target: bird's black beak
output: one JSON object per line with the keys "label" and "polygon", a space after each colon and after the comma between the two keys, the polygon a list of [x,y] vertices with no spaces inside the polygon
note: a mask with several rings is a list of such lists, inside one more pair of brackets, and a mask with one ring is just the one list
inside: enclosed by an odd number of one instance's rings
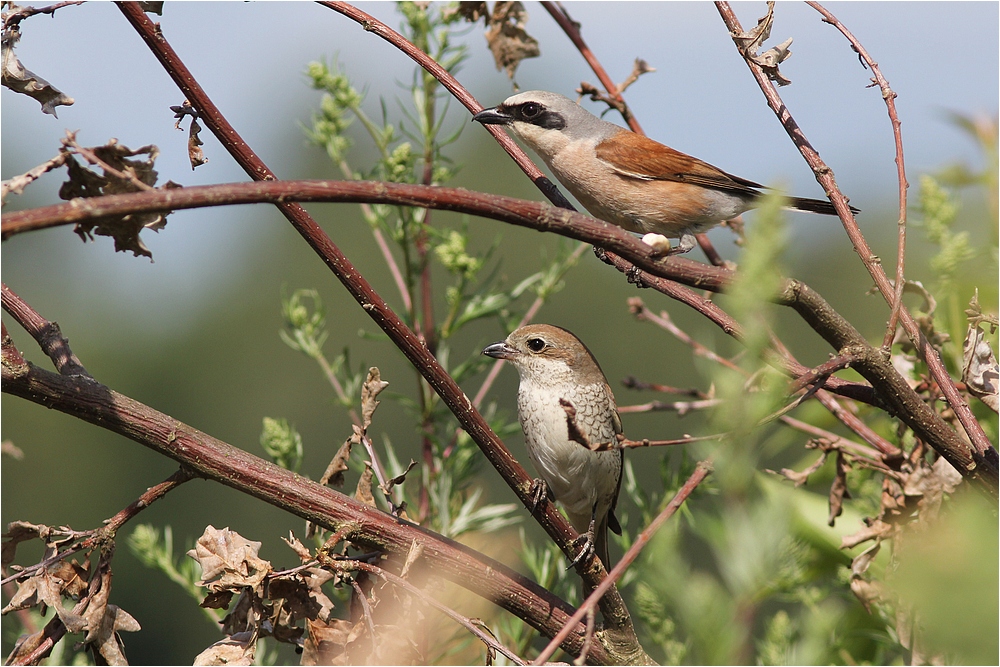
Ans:
{"label": "bird's black beak", "polygon": [[513,117],[499,106],[485,109],[474,115],[472,120],[487,125],[508,125],[514,120]]}
{"label": "bird's black beak", "polygon": [[488,356],[499,359],[509,359],[518,354],[517,350],[511,346],[505,341],[501,341],[492,344],[483,349],[482,354]]}

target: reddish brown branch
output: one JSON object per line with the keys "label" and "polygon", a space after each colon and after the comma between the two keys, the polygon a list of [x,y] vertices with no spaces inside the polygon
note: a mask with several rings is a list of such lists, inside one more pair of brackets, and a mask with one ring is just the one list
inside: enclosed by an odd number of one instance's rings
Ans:
{"label": "reddish brown branch", "polygon": [[[836,209],[851,242],[886,302],[892,307],[896,301],[895,288],[884,272],[880,260],[869,247],[829,166],[821,159],[791,115],[775,88],[759,65],[745,57],[746,62],[772,110],[812,170]],[[984,475],[991,480],[998,477],[998,460],[996,452],[965,400],[958,391],[937,350],[929,343],[906,307],[900,307],[899,316],[901,324],[934,378],[938,383],[948,404],[952,408],[973,444],[971,455],[948,460],[966,475]],[[719,1],[716,5],[730,33],[735,36],[743,34],[742,27],[728,3]],[[990,481],[989,486],[996,489],[996,484]],[[905,418],[905,413],[901,412],[898,416]]]}
{"label": "reddish brown branch", "polygon": [[53,362],[56,368],[61,374],[90,376],[69,346],[69,340],[62,336],[58,323],[48,321],[36,312],[4,283],[0,288],[3,309],[18,321],[22,326],[36,341],[41,349]]}

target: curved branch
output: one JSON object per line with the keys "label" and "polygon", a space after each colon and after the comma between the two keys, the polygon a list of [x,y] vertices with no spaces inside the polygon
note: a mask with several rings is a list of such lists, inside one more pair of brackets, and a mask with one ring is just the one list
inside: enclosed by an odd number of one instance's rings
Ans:
{"label": "curved branch", "polygon": [[[893,308],[895,304],[895,289],[882,268],[880,259],[871,251],[850,210],[847,199],[840,190],[832,171],[811,145],[759,65],[744,57],[768,104],[812,170],[833,204],[855,249],[885,300]],[[973,444],[971,467],[967,470],[959,469],[965,474],[982,474],[995,481],[998,475],[998,458],[995,450],[968,405],[959,393],[938,352],[928,341],[907,308],[900,306],[899,311],[900,322],[921,358],[925,361],[932,376],[938,384],[949,406],[955,413]],[[732,36],[744,34],[740,23],[728,2],[717,1],[716,6]]]}
{"label": "curved branch", "polygon": [[817,2],[809,0],[806,4],[814,8],[824,17],[824,21],[836,27],[847,39],[861,60],[872,72],[874,82],[880,87],[892,127],[895,144],[895,157],[899,194],[899,208],[895,289],[889,323],[883,342],[883,348],[890,349],[894,336],[899,316],[905,284],[904,276],[907,212],[907,191],[909,186],[906,178],[901,127],[895,104],[896,93],[892,90],[877,64],[854,36],[836,17]]}

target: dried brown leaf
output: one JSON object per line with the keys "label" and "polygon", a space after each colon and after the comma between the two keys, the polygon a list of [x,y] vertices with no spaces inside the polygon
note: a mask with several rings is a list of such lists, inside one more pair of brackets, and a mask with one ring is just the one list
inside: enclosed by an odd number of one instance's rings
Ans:
{"label": "dried brown leaf", "polygon": [[349,463],[352,445],[354,444],[354,437],[347,439],[338,451],[331,461],[320,480],[320,485],[331,485],[340,488],[344,486],[344,477],[343,473],[349,470]]}
{"label": "dried brown leaf", "polygon": [[243,588],[232,609],[222,620],[222,631],[226,634],[232,636],[248,630],[256,630],[263,612],[263,605],[257,588]]}
{"label": "dried brown leaf", "polygon": [[197,666],[248,665],[254,664],[256,641],[253,632],[245,631],[227,637],[215,643],[200,653],[194,660],[193,665]]}
{"label": "dried brown leaf", "polygon": [[47,543],[52,533],[52,528],[42,524],[34,524],[23,521],[15,521],[8,524],[7,532],[2,535],[9,541],[4,542],[0,551],[0,559],[4,570],[14,561],[17,545],[21,542],[34,539],[40,539]]}
{"label": "dried brown leaf", "polygon": [[220,591],[210,592],[198,606],[210,609],[228,609],[230,603],[234,594],[233,590],[222,590]]}
{"label": "dried brown leaf", "polygon": [[342,665],[347,664],[347,645],[356,627],[364,625],[364,621],[355,622],[339,619],[332,619],[328,621],[310,620],[306,621],[307,634],[304,640],[301,665]]}
{"label": "dried brown leaf", "polygon": [[2,75],[0,79],[3,86],[15,92],[27,95],[40,103],[42,112],[57,117],[55,107],[62,105],[67,106],[74,104],[74,99],[66,95],[44,79],[24,67],[15,54],[14,48],[20,36],[19,31],[15,25],[4,30],[2,41]]}
{"label": "dried brown leaf", "polygon": [[831,485],[829,496],[829,508],[828,523],[831,527],[835,525],[836,518],[841,515],[843,508],[843,500],[851,497],[847,487],[847,482],[846,475],[850,468],[846,458],[842,452],[838,450],[836,459],[835,478]]}
{"label": "dried brown leaf", "polygon": [[449,21],[455,14],[470,23],[476,23],[481,18],[489,17],[489,9],[485,1],[479,1],[463,1],[442,10],[442,17]]}
{"label": "dried brown leaf", "polygon": [[[115,171],[104,170],[103,176],[78,163],[74,156],[69,156],[66,161],[69,178],[60,188],[59,195],[64,200],[134,192],[151,189],[159,176],[153,167],[159,151],[155,145],[149,145],[133,150],[111,139],[106,145],[90,148],[75,148],[91,162],[96,158]],[[109,236],[115,239],[115,251],[131,251],[134,255],[152,257],[151,253],[139,237],[139,232],[146,228],[157,231],[165,226],[167,213],[147,213],[121,216],[110,216],[94,222],[78,223],[73,230],[84,240],[91,240],[94,235]],[[74,134],[70,133],[63,143],[68,147],[76,146]],[[147,155],[146,159],[131,159],[139,155]],[[177,187],[175,183],[168,183],[163,187]]]}
{"label": "dried brown leaf", "polygon": [[309,549],[290,531],[289,534],[289,538],[281,538],[296,554],[299,558],[301,563],[306,563],[313,559],[313,556]]}
{"label": "dried brown leaf", "polygon": [[850,586],[852,591],[870,614],[870,604],[882,597],[883,588],[881,584],[864,579],[864,575],[879,552],[881,546],[880,541],[876,543],[854,558],[851,565],[851,579]]}
{"label": "dried brown leaf", "polygon": [[212,591],[257,586],[273,568],[269,562],[258,557],[258,552],[262,543],[250,541],[228,528],[218,530],[210,525],[198,540],[194,549],[188,551],[187,555],[195,559],[202,566],[202,580],[199,584],[207,587]]}
{"label": "dried brown leaf", "polygon": [[413,468],[417,466],[417,462],[411,459],[406,469],[400,474],[386,481],[383,491],[388,497],[394,487],[395,486],[401,484],[405,481],[406,476]]}
{"label": "dried brown leaf", "polygon": [[997,392],[1000,387],[1000,366],[991,347],[985,338],[985,333],[978,324],[970,326],[963,345],[963,369],[962,378],[971,394],[978,398],[995,412],[1000,412],[1000,397]]}
{"label": "dried brown leaf", "polygon": [[201,147],[203,142],[198,135],[202,128],[193,117],[192,119],[189,131],[188,146],[188,156],[193,170],[199,166],[208,162]]}
{"label": "dried brown leaf", "polygon": [[388,382],[381,381],[378,367],[370,367],[367,378],[362,387],[361,394],[362,422],[362,431],[366,432],[371,423],[372,416],[379,404],[377,397],[380,392],[388,385]]}
{"label": "dried brown leaf", "polygon": [[104,658],[106,665],[128,665],[124,652],[124,645],[118,633],[123,632],[138,632],[141,628],[138,622],[129,614],[114,604],[108,604],[101,609],[102,613],[98,619],[95,615],[93,621],[97,623],[97,627],[91,627],[86,641],[95,645],[99,654]]}
{"label": "dried brown leaf", "polygon": [[792,83],[778,71],[778,65],[791,55],[790,46],[793,41],[791,37],[781,44],[759,54],[757,52],[769,37],[773,26],[774,0],[768,0],[768,9],[766,15],[758,20],[757,25],[749,31],[738,35],[733,35],[734,40],[743,55],[760,66],[771,80],[775,81],[780,87]]}
{"label": "dried brown leaf", "polygon": [[370,464],[366,461],[366,467],[359,480],[354,497],[361,502],[376,508],[375,500],[371,488],[371,483],[373,475],[373,471]]}
{"label": "dried brown leaf", "polygon": [[498,2],[494,4],[493,12],[488,20],[486,35],[487,43],[494,57],[497,70],[505,70],[512,81],[518,66],[523,59],[540,56],[540,50],[537,40],[526,32],[525,27],[528,16],[520,2]]}

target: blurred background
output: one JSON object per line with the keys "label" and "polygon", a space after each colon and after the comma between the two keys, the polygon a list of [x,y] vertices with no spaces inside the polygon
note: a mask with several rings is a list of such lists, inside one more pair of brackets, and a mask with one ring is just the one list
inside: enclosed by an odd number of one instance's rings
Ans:
{"label": "blurred background", "polygon": [[[273,207],[247,206],[175,213],[164,230],[141,235],[156,261],[115,252],[109,237],[85,244],[66,227],[15,237],[2,246],[2,280],[47,319],[57,320],[86,368],[104,384],[223,440],[263,457],[259,441],[262,417],[286,417],[301,433],[307,449],[301,473],[318,478],[351,426],[314,364],[279,340],[281,296],[302,287],[317,288],[327,309],[331,355],[349,346],[352,365],[378,365],[392,392],[414,398],[417,382],[405,361]],[[401,116],[397,99],[406,100],[415,65],[395,49],[334,12],[309,3],[168,3],[159,21],[163,33],[234,127],[281,178],[341,178],[322,150],[309,144],[303,131],[321,99],[303,74],[309,61],[334,60],[367,95],[365,109],[376,118],[383,98],[391,116]],[[771,112],[710,3],[590,3],[567,4],[590,47],[616,81],[624,80],[638,56],[657,69],[627,90],[627,102],[649,136],[741,176],[810,198],[823,193]],[[182,96],[113,4],[90,3],[23,21],[17,54],[23,64],[76,100],[56,117],[40,113],[36,100],[2,90],[2,177],[8,180],[55,155],[66,130],[77,130],[80,145],[97,146],[113,138],[130,147],[158,145],[160,177],[186,186],[248,180],[208,131],[201,134],[208,163],[191,172],[184,133],[175,129],[170,106],[182,104]],[[998,4],[976,2],[827,4],[876,59],[898,97],[912,203],[920,176],[958,164],[982,171],[984,156],[974,140],[948,119],[949,112],[995,117],[998,97]],[[844,38],[807,5],[779,3],[770,46],[793,36],[792,55],[780,68],[793,84],[779,90],[790,111],[861,214],[859,221],[873,249],[893,270],[898,207],[893,137],[882,96]],[[93,528],[175,470],[175,464],[119,436],[4,394],[2,436],[25,452],[22,460],[2,458],[2,519]],[[599,359],[622,406],[662,397],[621,387],[623,377],[705,390],[710,374],[681,342],[630,317],[625,299],[639,295],[655,312],[666,308],[681,328],[709,347],[729,354],[736,350],[713,326],[655,292],[640,292],[588,251],[536,318],[577,332]],[[219,636],[179,589],[120,549],[115,561],[114,602],[138,618],[144,631],[124,637],[132,664],[186,662]],[[873,341],[880,340],[888,314],[835,218],[790,214],[784,272],[813,286]],[[276,537],[303,529],[299,520],[214,483],[194,481],[147,510],[139,521],[172,526],[176,550],[187,549],[208,523],[265,543],[261,555],[277,564],[295,560]],[[449,128],[465,127],[447,154],[461,169],[450,185],[538,200],[537,191],[460,104],[450,105]],[[537,3],[527,3],[529,33],[539,40],[542,56],[522,62],[515,79],[522,90],[545,89],[572,96],[581,81],[598,82],[567,38]],[[354,205],[309,205],[311,213],[391,305],[400,302],[369,230]],[[469,219],[473,250],[482,251],[502,235],[500,276],[511,286],[556,254],[565,240],[487,220]],[[480,24],[464,32],[470,55],[457,77],[485,107],[512,94],[511,81],[493,65]],[[401,459],[418,458],[419,436],[408,413],[395,401],[384,401],[372,430],[392,441]],[[625,431],[633,438],[671,438],[702,429],[700,417],[661,413],[625,416]],[[958,228],[970,232],[973,248],[995,247],[997,229],[988,225],[983,191],[971,190],[963,198]],[[778,326],[802,364],[820,364],[831,351],[797,319],[779,311]],[[47,176],[6,203],[5,212],[55,203],[64,172]],[[997,279],[971,263],[961,276],[966,304],[976,285],[985,308],[996,311]],[[496,322],[483,320],[451,342],[463,356],[507,335]],[[909,233],[908,278],[928,281],[930,247],[918,226]],[[515,372],[505,368],[490,395],[501,411],[514,414]],[[50,368],[26,334],[4,315],[12,337],[26,358]],[[376,157],[355,123],[351,164],[366,165]],[[392,3],[362,3],[358,6],[397,28],[400,20]],[[730,231],[718,228],[709,235],[725,257],[739,256]],[[735,5],[745,29],[766,11],[764,2]],[[482,476],[491,502],[513,501],[487,469]],[[639,470],[658,453],[631,452]],[[22,545],[19,563],[38,556],[29,545]],[[458,217],[435,213],[436,223],[456,225]],[[478,390],[481,376],[464,383],[469,396]],[[853,533],[859,525],[841,521],[836,530]],[[13,639],[5,616],[4,652]]]}

